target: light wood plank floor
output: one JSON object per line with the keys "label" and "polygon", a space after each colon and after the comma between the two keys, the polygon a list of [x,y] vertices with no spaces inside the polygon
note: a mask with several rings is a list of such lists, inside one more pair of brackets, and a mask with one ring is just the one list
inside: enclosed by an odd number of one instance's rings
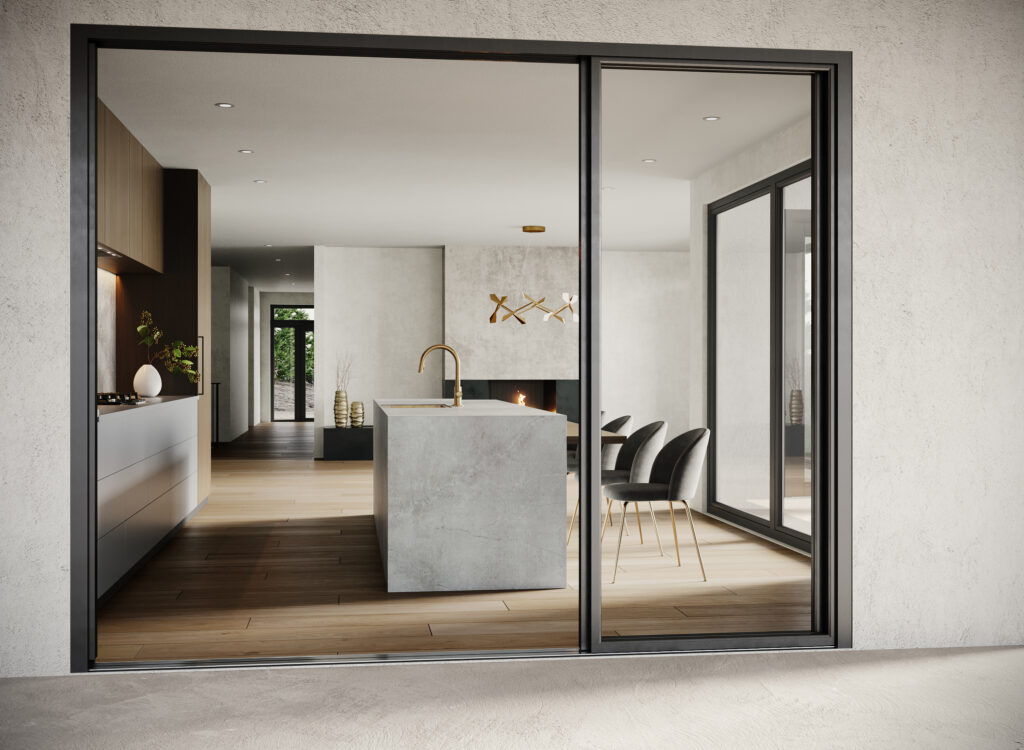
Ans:
{"label": "light wood plank floor", "polygon": [[[411,594],[387,594],[372,517],[372,463],[220,458],[213,462],[213,490],[209,502],[158,555],[101,609],[98,618],[98,660],[106,662],[507,649],[577,648],[577,533],[568,549],[568,587],[558,590]],[[603,545],[603,628],[606,635],[717,633],[808,629],[810,622],[810,560],[702,515],[694,515],[709,582],[702,583],[684,515],[677,515],[683,567],[677,567],[667,509],[657,513],[666,556],[659,556],[648,516],[644,518],[644,545],[640,545],[635,516],[629,519],[617,583],[610,584],[618,526],[611,527]],[[567,479],[567,526],[576,495],[576,483]]]}

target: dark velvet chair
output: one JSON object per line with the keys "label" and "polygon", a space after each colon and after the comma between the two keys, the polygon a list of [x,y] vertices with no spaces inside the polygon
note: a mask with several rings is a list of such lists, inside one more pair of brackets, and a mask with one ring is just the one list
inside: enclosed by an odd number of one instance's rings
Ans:
{"label": "dark velvet chair", "polygon": [[[602,444],[601,457],[601,463],[602,469],[614,467],[618,455],[623,444],[621,443]],[[627,434],[632,425],[632,416],[626,415],[612,420],[601,427],[602,431],[620,434]],[[575,457],[570,459],[568,468],[570,473],[578,474],[579,466],[579,443],[578,441]],[[571,519],[567,539],[567,547],[570,542],[573,528],[579,508],[579,499],[578,497]],[[604,412],[601,412],[603,418]]]}
{"label": "dark velvet chair", "polygon": [[[649,478],[652,465],[655,457],[665,440],[666,428],[664,421],[657,421],[640,428],[629,436],[618,453],[614,469],[601,471],[601,485],[626,482],[646,482]],[[610,501],[608,501],[604,518],[602,522],[602,539],[607,525],[610,521]],[[579,507],[578,499],[573,515],[567,545],[571,537],[572,526]]]}
{"label": "dark velvet chair", "polygon": [[[674,514],[674,503],[681,502],[686,510],[703,579],[707,580],[693,524],[689,503],[696,494],[709,442],[710,430],[706,428],[697,428],[684,433],[665,444],[653,461],[649,481],[636,482],[632,481],[608,485],[602,488],[607,499],[623,503],[623,520],[626,516],[626,506],[633,502],[636,509],[639,503],[668,502],[677,556],[677,565],[681,566],[681,561]],[[616,578],[624,528],[620,529],[612,584]],[[657,529],[653,508],[649,505],[652,521]]]}

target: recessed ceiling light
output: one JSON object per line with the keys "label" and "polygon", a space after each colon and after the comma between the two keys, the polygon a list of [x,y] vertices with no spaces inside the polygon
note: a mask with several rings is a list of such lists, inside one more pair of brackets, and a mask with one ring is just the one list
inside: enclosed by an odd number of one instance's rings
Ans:
{"label": "recessed ceiling light", "polygon": [[276,263],[277,262],[281,262],[282,259],[280,258],[275,258]]}
{"label": "recessed ceiling light", "polygon": [[232,103],[226,102],[218,102],[214,105],[219,108],[225,108],[223,109],[231,108],[234,106]]}
{"label": "recessed ceiling light", "polygon": [[238,153],[246,155],[250,155],[254,153],[255,152],[251,149],[240,149],[239,148]]}
{"label": "recessed ceiling light", "polygon": [[711,122],[721,120],[720,116],[714,115],[708,115],[701,118],[705,121]]}
{"label": "recessed ceiling light", "polygon": [[268,181],[264,179],[254,179],[253,182],[257,184],[264,184]]}
{"label": "recessed ceiling light", "polygon": [[287,276],[291,276],[291,274],[287,272],[283,275]]}
{"label": "recessed ceiling light", "polygon": [[268,248],[273,247],[273,244],[266,244],[263,246]]}
{"label": "recessed ceiling light", "polygon": [[652,158],[646,158],[641,160],[642,163],[649,164],[656,163],[657,160]]}

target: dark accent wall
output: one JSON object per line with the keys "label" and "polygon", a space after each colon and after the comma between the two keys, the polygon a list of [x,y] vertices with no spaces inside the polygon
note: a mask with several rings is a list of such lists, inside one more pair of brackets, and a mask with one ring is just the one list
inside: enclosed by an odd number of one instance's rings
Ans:
{"label": "dark accent wall", "polygon": [[[569,421],[578,422],[580,413],[579,388],[579,380],[462,380],[463,400],[484,399],[502,400],[514,403],[518,392],[525,394],[527,405],[549,411],[554,410],[566,416]],[[443,389],[443,398],[452,398],[454,393],[454,380],[445,379]]]}
{"label": "dark accent wall", "polygon": [[[151,311],[155,323],[164,333],[161,345],[179,339],[195,345],[198,326],[198,253],[196,238],[198,233],[198,174],[197,170],[167,169],[164,173],[164,269],[162,274],[123,274],[118,277],[117,292],[117,391],[124,392],[133,390],[132,382],[137,369],[146,362],[146,348],[138,344],[137,328],[141,311]],[[164,367],[157,365],[163,381],[161,395],[195,395],[199,390],[183,376],[172,376]]]}

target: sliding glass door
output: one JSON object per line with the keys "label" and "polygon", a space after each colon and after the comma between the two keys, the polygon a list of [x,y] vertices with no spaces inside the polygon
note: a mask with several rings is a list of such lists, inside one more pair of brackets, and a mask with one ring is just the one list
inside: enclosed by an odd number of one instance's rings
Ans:
{"label": "sliding glass door", "polygon": [[708,503],[709,513],[807,552],[811,549],[813,521],[814,413],[813,407],[815,270],[814,266],[811,163],[807,161],[711,203],[708,208],[709,308],[709,413],[713,431]]}

